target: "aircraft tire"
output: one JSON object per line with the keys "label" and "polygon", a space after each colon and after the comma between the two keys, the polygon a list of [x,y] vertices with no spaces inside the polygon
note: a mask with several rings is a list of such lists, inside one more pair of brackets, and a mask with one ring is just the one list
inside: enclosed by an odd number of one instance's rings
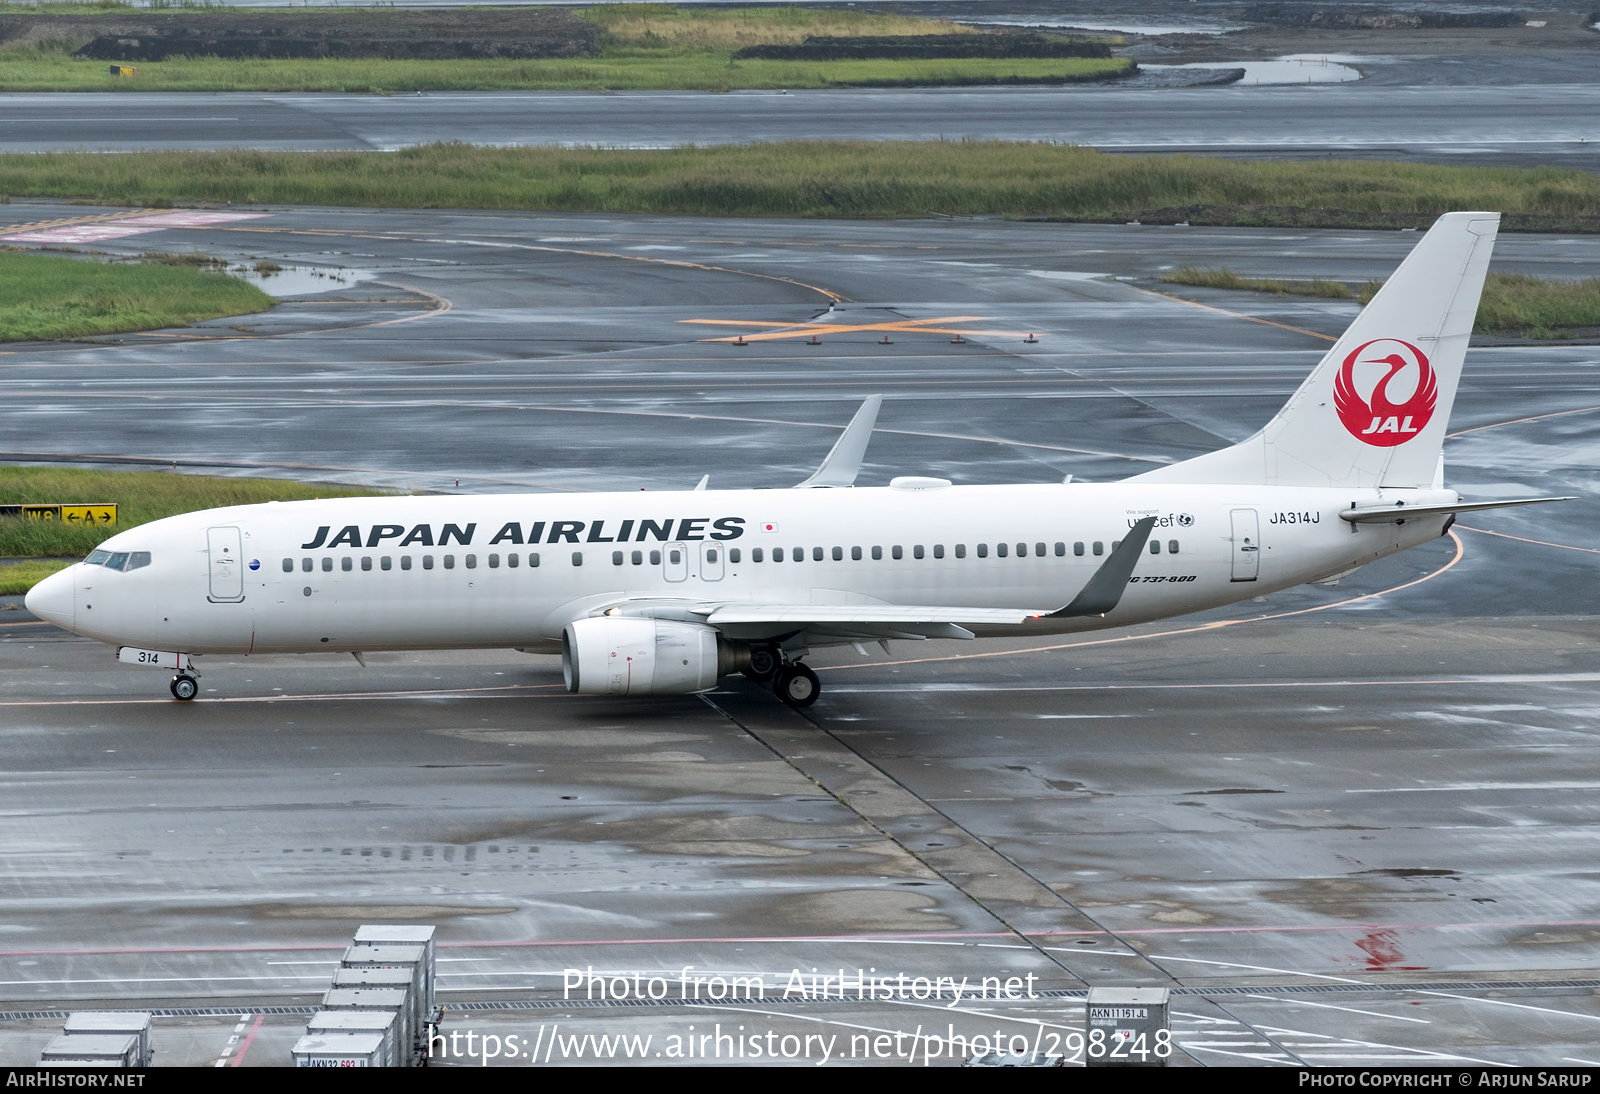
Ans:
{"label": "aircraft tire", "polygon": [[182,701],[192,701],[198,693],[198,683],[195,678],[185,674],[181,674],[174,677],[170,686],[171,693],[175,699]]}
{"label": "aircraft tire", "polygon": [[786,704],[796,708],[807,708],[815,702],[821,691],[820,681],[816,673],[803,664],[796,663],[780,670],[775,679],[774,690],[778,697]]}
{"label": "aircraft tire", "polygon": [[741,670],[746,677],[758,683],[766,683],[771,682],[782,666],[776,651],[765,647],[756,647],[751,650],[749,666]]}

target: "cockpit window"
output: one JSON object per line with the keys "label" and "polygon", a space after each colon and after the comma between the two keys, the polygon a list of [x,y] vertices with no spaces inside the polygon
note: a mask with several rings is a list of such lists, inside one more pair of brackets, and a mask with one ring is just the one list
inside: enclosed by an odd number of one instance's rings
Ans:
{"label": "cockpit window", "polygon": [[87,565],[103,565],[110,569],[126,572],[151,565],[152,557],[150,552],[120,552],[114,553],[96,549],[84,560]]}

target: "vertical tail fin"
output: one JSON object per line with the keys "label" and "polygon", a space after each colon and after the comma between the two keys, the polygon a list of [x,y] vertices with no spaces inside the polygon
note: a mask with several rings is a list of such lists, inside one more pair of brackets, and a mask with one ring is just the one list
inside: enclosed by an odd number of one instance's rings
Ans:
{"label": "vertical tail fin", "polygon": [[1441,216],[1279,413],[1259,433],[1238,445],[1134,477],[1138,481],[1356,487],[1430,487],[1435,481],[1446,431],[1499,222],[1498,212],[1454,212]]}

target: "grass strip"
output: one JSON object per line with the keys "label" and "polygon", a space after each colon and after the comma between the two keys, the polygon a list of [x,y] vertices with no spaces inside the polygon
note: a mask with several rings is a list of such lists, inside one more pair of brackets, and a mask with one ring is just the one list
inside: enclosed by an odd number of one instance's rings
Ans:
{"label": "grass strip", "polygon": [[1159,278],[1163,282],[1228,290],[1252,291],[1280,296],[1289,295],[1330,298],[1354,299],[1357,293],[1343,282],[1324,279],[1292,280],[1266,279],[1242,277],[1226,267],[1216,268],[1202,268],[1183,266],[1164,273]]}
{"label": "grass strip", "polygon": [[[1486,279],[1474,326],[1474,333],[1542,339],[1568,338],[1578,329],[1600,327],[1600,278],[1573,280],[1546,279],[1522,275],[1490,273]],[[1285,280],[1242,277],[1227,268],[1180,267],[1160,275],[1163,282],[1201,287],[1289,295],[1358,300],[1364,306],[1385,283],[1380,279],[1355,286],[1329,279]]]}
{"label": "grass strip", "polygon": [[0,596],[23,595],[36,584],[52,574],[73,564],[69,561],[53,560],[31,560],[14,564],[0,565]]}
{"label": "grass strip", "polygon": [[[754,46],[795,47],[809,39],[999,38],[942,20],[880,14],[781,8],[714,10],[647,4],[601,6],[580,14],[601,28],[599,55],[545,59],[329,57],[286,58],[198,56],[124,62],[138,70],[130,76],[114,75],[109,64],[73,55],[88,38],[19,36],[0,52],[0,92],[95,90],[152,91],[402,92],[460,90],[620,90],[670,89],[720,92],[745,89],[1052,84],[1116,78],[1136,71],[1133,61],[1109,56],[855,59],[734,59],[737,50]],[[1106,45],[1035,35],[1065,49],[1105,51]],[[149,22],[202,20],[213,14],[206,8],[197,17],[150,15]],[[372,12],[373,31],[381,35],[384,13]],[[70,34],[75,24],[53,24],[52,34]],[[219,12],[214,17],[235,24],[237,17]],[[114,9],[85,7],[80,15]],[[95,34],[86,23],[79,34]]]}
{"label": "grass strip", "polygon": [[43,559],[59,556],[80,558],[112,534],[157,519],[188,512],[231,505],[337,497],[371,496],[386,493],[376,489],[266,479],[205,476],[164,472],[0,465],[0,504],[117,503],[119,524],[113,529],[0,517],[0,558]]}
{"label": "grass strip", "polygon": [[112,77],[106,64],[75,59],[66,53],[24,48],[0,51],[0,92],[105,91],[226,91],[367,93],[532,90],[682,90],[720,92],[739,90],[863,87],[1059,84],[1116,78],[1133,71],[1133,61],[1123,58],[788,61],[752,60],[733,62],[724,55],[702,54],[538,60],[466,59],[439,60],[222,58],[198,57],[138,63],[136,77]]}
{"label": "grass strip", "polygon": [[1375,161],[1260,162],[1178,155],[1124,157],[1066,145],[985,141],[876,142],[779,142],[656,150],[497,148],[443,143],[393,152],[144,152],[105,156],[86,152],[0,155],[0,194],[57,197],[115,205],[167,205],[218,202],[417,208],[437,207],[672,215],[890,218],[943,214],[1111,222],[1128,221],[1309,227],[1427,227],[1438,214],[1455,209],[1501,209],[1506,230],[1600,232],[1600,176],[1573,169],[1468,167]]}
{"label": "grass strip", "polygon": [[190,264],[180,256],[157,256],[150,261],[123,264],[4,250],[0,255],[0,342],[78,337],[180,326],[205,319],[262,312],[272,306],[272,298],[248,283],[220,272],[209,264]]}

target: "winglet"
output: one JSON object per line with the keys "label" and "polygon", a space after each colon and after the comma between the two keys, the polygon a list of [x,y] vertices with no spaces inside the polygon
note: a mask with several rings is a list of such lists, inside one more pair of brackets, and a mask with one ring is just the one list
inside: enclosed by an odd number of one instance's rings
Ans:
{"label": "winglet", "polygon": [[693,491],[699,492],[707,489],[709,481],[709,474],[707,474],[702,476],[702,477],[693,489]]}
{"label": "winglet", "polygon": [[867,398],[814,474],[794,488],[840,488],[853,486],[871,436],[883,399],[883,395],[874,395]]}
{"label": "winglet", "polygon": [[1050,614],[1050,617],[1105,616],[1117,606],[1154,526],[1156,517],[1147,517],[1138,521],[1070,604]]}

